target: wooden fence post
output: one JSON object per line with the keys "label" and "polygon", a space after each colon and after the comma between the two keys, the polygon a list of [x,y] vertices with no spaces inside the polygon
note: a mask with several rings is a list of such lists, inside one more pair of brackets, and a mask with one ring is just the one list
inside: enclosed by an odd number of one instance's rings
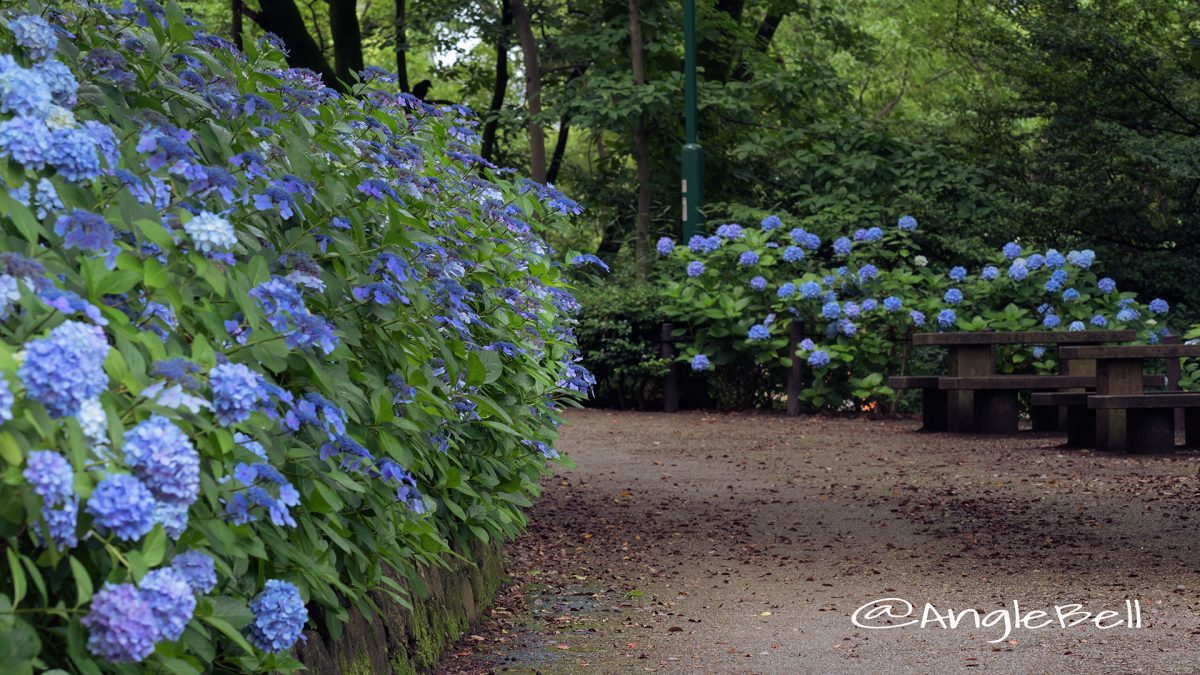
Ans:
{"label": "wooden fence post", "polygon": [[679,364],[675,362],[676,353],[673,336],[674,325],[670,323],[663,323],[661,329],[661,339],[660,346],[662,358],[667,361],[668,370],[664,383],[664,412],[674,413],[679,411],[679,375],[678,368]]}
{"label": "wooden fence post", "polygon": [[787,403],[786,414],[791,417],[800,416],[801,406],[800,395],[802,390],[803,360],[797,355],[803,332],[803,324],[797,320],[792,320],[788,348],[788,355],[791,360],[791,365],[788,372],[786,388]]}
{"label": "wooden fence post", "polygon": [[[1167,391],[1179,391],[1181,387],[1180,382],[1182,378],[1181,358],[1165,358],[1167,385]],[[1185,429],[1185,409],[1180,408],[1175,410],[1175,429]],[[1182,342],[1179,337],[1174,335],[1162,338],[1163,344],[1178,344]]]}

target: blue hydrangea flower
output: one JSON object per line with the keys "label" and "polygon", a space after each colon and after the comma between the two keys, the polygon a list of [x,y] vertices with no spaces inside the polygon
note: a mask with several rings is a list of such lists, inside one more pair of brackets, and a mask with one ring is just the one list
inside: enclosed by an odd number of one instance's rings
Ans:
{"label": "blue hydrangea flower", "polygon": [[822,292],[820,284],[814,281],[806,281],[800,284],[799,289],[802,298],[807,299],[814,299],[820,296]]}
{"label": "blue hydrangea flower", "polygon": [[884,299],[883,304],[884,309],[889,313],[893,313],[901,310],[903,306],[902,300],[899,298],[894,296],[890,296]]}
{"label": "blue hydrangea flower", "polygon": [[748,330],[748,339],[751,341],[763,341],[770,338],[769,328],[765,325],[761,324],[755,324]]}
{"label": "blue hydrangea flower", "polygon": [[914,325],[919,327],[924,326],[926,322],[926,318],[924,313],[915,309],[910,312],[910,317],[914,324]]}
{"label": "blue hydrangea flower", "polygon": [[692,253],[703,254],[708,254],[713,252],[719,248],[724,241],[718,236],[706,237],[699,235],[694,235],[689,241],[688,247]]}
{"label": "blue hydrangea flower", "polygon": [[228,250],[237,244],[236,232],[230,222],[222,216],[206,211],[202,211],[183,225],[185,231],[191,238],[198,249],[205,253]]}
{"label": "blue hydrangea flower", "polygon": [[47,503],[52,503],[66,500],[74,494],[74,471],[69,461],[62,455],[53,451],[37,450],[29,453],[26,469],[22,473],[35,493]]}
{"label": "blue hydrangea flower", "polygon": [[781,285],[777,292],[777,297],[782,298],[787,298],[792,296],[797,292],[794,284],[790,282],[786,282]]}
{"label": "blue hydrangea flower", "polygon": [[52,132],[43,120],[19,116],[0,122],[0,157],[8,157],[27,168],[40,170],[53,159],[53,139]]}
{"label": "blue hydrangea flower", "polygon": [[704,354],[696,354],[691,361],[691,367],[693,371],[700,372],[710,369],[711,365],[708,356]]}
{"label": "blue hydrangea flower", "polygon": [[987,281],[992,281],[998,278],[1000,273],[999,268],[993,265],[989,265],[984,267],[981,273],[981,278]]}
{"label": "blue hydrangea flower", "polygon": [[12,31],[16,44],[25,49],[29,56],[38,61],[47,59],[52,56],[57,46],[58,38],[54,28],[39,15],[29,14],[23,14],[7,22],[8,28]]}
{"label": "blue hydrangea flower", "polygon": [[1043,255],[1034,253],[1026,259],[1026,265],[1029,270],[1037,270],[1045,265],[1045,259]]}
{"label": "blue hydrangea flower", "polygon": [[664,256],[669,255],[674,249],[674,241],[669,237],[661,237],[656,244],[656,249],[659,255]]}
{"label": "blue hydrangea flower", "polygon": [[961,266],[955,266],[950,271],[948,275],[951,280],[956,281],[961,281],[967,277],[967,270]]}
{"label": "blue hydrangea flower", "polygon": [[29,397],[45,406],[52,417],[59,418],[77,415],[84,401],[98,396],[106,387],[108,378],[102,367],[110,349],[101,328],[74,321],[66,321],[51,331],[47,337],[26,342],[26,357],[18,372]]}
{"label": "blue hydrangea flower", "polygon": [[1080,299],[1080,294],[1075,288],[1069,288],[1064,291],[1062,296],[1063,300],[1067,302],[1071,302]]}
{"label": "blue hydrangea flower", "polygon": [[868,264],[861,267],[858,273],[860,283],[864,283],[877,277],[879,272],[877,266],[870,264]]}
{"label": "blue hydrangea flower", "polygon": [[151,491],[139,480],[133,476],[122,474],[113,474],[105,477],[96,487],[87,504],[87,510],[94,518],[97,529],[103,533],[111,532],[121,539],[128,541],[139,539],[150,531],[155,523],[155,500]]}
{"label": "blue hydrangea flower", "polygon": [[838,331],[847,336],[854,336],[857,332],[857,325],[848,319],[842,319],[837,322],[837,327]]}
{"label": "blue hydrangea flower", "polygon": [[956,288],[951,288],[946,291],[943,298],[946,303],[953,305],[957,305],[963,301],[963,294],[961,290]]}
{"label": "blue hydrangea flower", "polygon": [[843,313],[850,319],[858,319],[861,315],[862,307],[856,303],[851,301],[844,302],[842,309]]}
{"label": "blue hydrangea flower", "polygon": [[918,227],[918,223],[916,219],[908,214],[900,218],[898,222],[898,228],[903,231],[908,232],[914,232]]}
{"label": "blue hydrangea flower", "polygon": [[1106,294],[1114,292],[1117,288],[1116,283],[1113,279],[1106,277],[1099,280],[1098,285],[1099,290]]}
{"label": "blue hydrangea flower", "polygon": [[191,550],[177,554],[173,559],[171,565],[183,578],[194,592],[202,594],[207,594],[217,585],[217,580],[214,561],[210,555],[198,550]]}
{"label": "blue hydrangea flower", "polygon": [[759,275],[751,279],[749,283],[752,290],[757,291],[762,291],[766,290],[768,283],[765,277]]}
{"label": "blue hydrangea flower", "polygon": [[195,501],[199,491],[200,458],[187,435],[169,420],[161,415],[153,415],[126,432],[124,436],[124,452],[125,462],[135,474],[157,499],[176,504],[189,504]]}
{"label": "blue hydrangea flower", "polygon": [[1148,308],[1152,313],[1160,315],[1166,314],[1169,310],[1169,306],[1168,302],[1160,298],[1156,298],[1149,303]]}
{"label": "blue hydrangea flower", "polygon": [[788,234],[794,243],[806,249],[814,250],[820,246],[821,241],[819,237],[800,228],[795,228]]}
{"label": "blue hydrangea flower", "polygon": [[686,272],[688,277],[696,277],[702,275],[705,269],[704,263],[700,261],[692,261],[687,264]]}
{"label": "blue hydrangea flower", "polygon": [[803,249],[794,245],[792,245],[785,248],[782,257],[785,262],[793,263],[804,260],[805,256]]}
{"label": "blue hydrangea flower", "polygon": [[43,518],[46,522],[50,538],[60,550],[70,549],[77,545],[77,528],[79,499],[79,495],[73,495],[59,504],[43,503],[41,512]]}
{"label": "blue hydrangea flower", "polygon": [[956,313],[951,309],[942,309],[937,316],[937,323],[939,327],[944,328],[952,327],[957,321]]}
{"label": "blue hydrangea flower", "polygon": [[1067,262],[1081,269],[1089,269],[1094,263],[1096,255],[1093,250],[1088,249],[1081,251],[1072,251],[1067,254]]}
{"label": "blue hydrangea flower", "polygon": [[1002,250],[1002,253],[1007,260],[1014,260],[1020,256],[1022,252],[1022,247],[1014,242],[1010,242],[1005,244]]}
{"label": "blue hydrangea flower", "polygon": [[777,215],[769,215],[762,220],[760,224],[762,231],[769,232],[777,229],[782,226],[782,221]]}
{"label": "blue hydrangea flower", "polygon": [[805,338],[800,342],[799,347],[799,351],[810,352],[816,348],[815,342],[809,338]]}
{"label": "blue hydrangea flower", "polygon": [[1049,249],[1045,255],[1045,262],[1047,267],[1054,270],[1061,269],[1066,263],[1064,256],[1055,249]]}
{"label": "blue hydrangea flower", "polygon": [[89,613],[80,621],[88,630],[87,650],[92,654],[116,663],[140,662],[152,653],[161,633],[159,623],[150,605],[132,584],[107,584],[93,596]]}
{"label": "blue hydrangea flower", "polygon": [[1054,329],[1061,325],[1061,318],[1054,314],[1047,314],[1043,319],[1042,323],[1045,328],[1050,329]]}
{"label": "blue hydrangea flower", "polygon": [[841,306],[836,302],[827,302],[822,307],[822,316],[827,319],[835,319],[839,317],[841,313]]}
{"label": "blue hydrangea flower", "polygon": [[572,260],[572,264],[578,267],[581,267],[589,264],[598,267],[606,273],[611,271],[609,266],[604,261],[594,254],[583,254],[575,256]]}
{"label": "blue hydrangea flower", "polygon": [[301,635],[308,618],[308,613],[298,590],[293,584],[280,580],[272,579],[267,581],[262,592],[250,601],[249,606],[255,618],[249,627],[247,637],[252,644],[260,649],[270,652],[282,652],[288,650]]}
{"label": "blue hydrangea flower", "polygon": [[262,377],[243,364],[227,363],[215,366],[210,373],[210,382],[212,389],[212,406],[218,422],[223,426],[229,426],[245,420],[256,410],[260,401],[266,398]]}
{"label": "blue hydrangea flower", "polygon": [[862,240],[869,242],[873,242],[881,240],[883,236],[883,231],[880,227],[872,226],[874,227],[867,228],[863,234]]}
{"label": "blue hydrangea flower", "polygon": [[742,266],[755,266],[759,261],[759,254],[753,251],[744,251],[739,257],[738,264]]}
{"label": "blue hydrangea flower", "polygon": [[56,221],[54,227],[55,234],[64,238],[65,247],[107,254],[111,253],[115,247],[115,234],[111,225],[101,216],[82,210],[77,209],[59,217]]}
{"label": "blue hydrangea flower", "polygon": [[1068,279],[1068,275],[1066,271],[1061,269],[1057,269],[1052,274],[1045,284],[1045,290],[1049,292],[1057,292],[1063,289]]}
{"label": "blue hydrangea flower", "polygon": [[807,360],[807,363],[814,368],[822,368],[828,365],[830,361],[830,357],[825,351],[817,349],[812,351]]}
{"label": "blue hydrangea flower", "polygon": [[846,237],[839,237],[833,244],[833,249],[836,255],[843,256],[849,255],[851,253],[853,245],[852,241]]}
{"label": "blue hydrangea flower", "polygon": [[195,611],[197,600],[187,580],[175,569],[170,566],[149,571],[140,582],[141,597],[150,607],[158,623],[161,639],[174,641],[179,639]]}
{"label": "blue hydrangea flower", "polygon": [[0,376],[0,423],[7,422],[13,418],[12,409],[15,400],[7,381],[4,377]]}
{"label": "blue hydrangea flower", "polygon": [[1022,281],[1028,277],[1029,269],[1026,262],[1022,259],[1018,259],[1013,262],[1008,271],[1008,276],[1015,281]]}
{"label": "blue hydrangea flower", "polygon": [[718,227],[716,231],[716,236],[726,239],[732,240],[741,238],[743,235],[743,229],[740,225],[734,224],[726,224]]}
{"label": "blue hydrangea flower", "polygon": [[861,310],[864,312],[868,312],[876,310],[879,305],[879,301],[873,298],[869,298],[862,301],[861,306]]}
{"label": "blue hydrangea flower", "polygon": [[1031,352],[1032,356],[1036,359],[1042,359],[1046,353],[1046,348],[1040,345],[1036,345],[1031,348]]}
{"label": "blue hydrangea flower", "polygon": [[53,104],[69,109],[75,107],[78,83],[73,73],[67,65],[57,60],[46,60],[35,64],[33,68],[42,78],[51,94]]}
{"label": "blue hydrangea flower", "polygon": [[44,119],[49,112],[52,101],[52,94],[48,85],[41,74],[36,71],[19,67],[12,67],[0,72],[0,112],[10,113],[16,116],[38,119]]}
{"label": "blue hydrangea flower", "polygon": [[165,531],[171,539],[177,541],[187,529],[189,505],[185,503],[158,501],[155,506],[155,522],[163,525]]}
{"label": "blue hydrangea flower", "polygon": [[1102,315],[1094,315],[1090,321],[1091,325],[1103,328],[1107,326],[1108,322],[1106,318]]}
{"label": "blue hydrangea flower", "polygon": [[1068,330],[1073,332],[1077,332],[1086,330],[1086,325],[1081,321],[1074,321],[1068,326]]}

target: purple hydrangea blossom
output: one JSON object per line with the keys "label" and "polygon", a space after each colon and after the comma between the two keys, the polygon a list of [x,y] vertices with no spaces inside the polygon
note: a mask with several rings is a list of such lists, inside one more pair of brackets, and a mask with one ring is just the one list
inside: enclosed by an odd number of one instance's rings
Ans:
{"label": "purple hydrangea blossom", "polygon": [[170,566],[149,571],[140,582],[140,596],[150,607],[158,623],[161,639],[174,641],[179,639],[195,610],[197,601],[190,585],[181,573]]}
{"label": "purple hydrangea blossom", "polygon": [[116,663],[139,662],[151,654],[161,635],[160,625],[151,606],[132,584],[106,585],[93,596],[89,613],[81,621],[89,632],[86,649],[92,654]]}
{"label": "purple hydrangea blossom", "polygon": [[108,377],[102,366],[110,348],[100,327],[73,321],[67,321],[51,331],[47,337],[31,341],[26,344],[25,359],[18,372],[29,397],[45,406],[52,417],[60,418],[77,415],[84,400],[97,397],[107,385]]}
{"label": "purple hydrangea blossom", "polygon": [[156,498],[166,502],[178,504],[191,504],[196,498],[199,490],[200,460],[199,455],[186,434],[168,419],[159,415],[153,415],[126,432],[124,438],[124,461]]}
{"label": "purple hydrangea blossom", "polygon": [[120,539],[128,541],[139,539],[150,531],[156,522],[155,513],[156,502],[152,493],[142,482],[133,476],[122,474],[114,474],[106,477],[97,485],[87,503],[87,510],[94,518],[97,529],[102,533],[111,532]]}
{"label": "purple hydrangea blossom", "polygon": [[172,559],[171,567],[177,571],[189,585],[194,592],[204,594],[210,593],[217,583],[214,560],[210,555],[198,550],[190,550],[178,554]]}

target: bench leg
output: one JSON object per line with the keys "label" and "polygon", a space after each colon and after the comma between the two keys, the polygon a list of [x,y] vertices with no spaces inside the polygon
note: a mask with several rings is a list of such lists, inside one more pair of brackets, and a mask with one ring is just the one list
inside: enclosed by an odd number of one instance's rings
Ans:
{"label": "bench leg", "polygon": [[946,431],[947,427],[948,400],[947,391],[934,388],[922,388],[922,419],[923,425],[920,431],[927,432],[937,432]]}
{"label": "bench leg", "polygon": [[1069,406],[1065,408],[1067,419],[1067,444],[1073,447],[1090,448],[1096,445],[1096,411],[1083,406]]}
{"label": "bench leg", "polygon": [[1126,427],[1127,416],[1125,410],[1113,409],[1096,410],[1096,449],[1103,452],[1123,453],[1128,451]]}
{"label": "bench leg", "polygon": [[1035,431],[1057,431],[1060,429],[1059,422],[1059,406],[1031,406],[1031,415],[1032,429]]}
{"label": "bench leg", "polygon": [[1146,409],[1132,409],[1128,411],[1128,451],[1134,453],[1172,452],[1175,448],[1174,408],[1148,408]]}
{"label": "bench leg", "polygon": [[947,392],[947,430],[956,433],[973,433],[975,429],[975,395],[974,391],[952,390]]}
{"label": "bench leg", "polygon": [[1200,448],[1200,408],[1185,408],[1184,414],[1185,444],[1189,447],[1196,448]]}
{"label": "bench leg", "polygon": [[975,408],[974,415],[976,432],[984,434],[1015,434],[1018,429],[1019,408],[1017,392],[1009,390],[976,390],[975,395]]}

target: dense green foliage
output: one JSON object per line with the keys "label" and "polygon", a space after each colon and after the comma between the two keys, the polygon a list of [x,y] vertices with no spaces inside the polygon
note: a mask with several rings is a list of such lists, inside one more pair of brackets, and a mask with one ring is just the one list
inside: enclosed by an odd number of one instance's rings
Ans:
{"label": "dense green foliage", "polygon": [[[0,26],[0,51],[17,58],[0,64],[2,172],[0,282],[5,289],[0,338],[2,420],[0,454],[6,467],[0,494],[0,669],[9,674],[44,669],[196,672],[292,670],[300,665],[286,654],[306,615],[288,600],[294,587],[308,608],[309,626],[336,636],[349,612],[372,613],[368,591],[384,589],[403,602],[402,587],[388,575],[414,576],[422,565],[439,564],[455,542],[511,536],[518,530],[554,442],[559,408],[588,388],[589,375],[577,365],[571,326],[575,303],[539,235],[578,207],[551,189],[480,173],[473,119],[462,109],[439,109],[391,92],[385,75],[369,72],[351,97],[339,96],[305,72],[287,70],[278,48],[247,40],[245,54],[186,19],[177,6],[149,3],[124,7],[30,7],[59,29],[56,49],[40,54]],[[217,576],[189,611],[187,589],[177,637],[145,621],[150,575],[170,567],[183,551],[210,553]],[[19,121],[76,142],[95,167],[73,175],[57,150],[45,161],[7,130]],[[287,600],[289,632],[263,623],[272,610],[261,597]],[[144,631],[154,654],[119,645],[112,631]],[[45,60],[64,62],[79,82],[77,98],[60,70],[36,80]],[[62,106],[46,111],[39,93],[48,87]],[[156,501],[135,501],[146,484]]]}

